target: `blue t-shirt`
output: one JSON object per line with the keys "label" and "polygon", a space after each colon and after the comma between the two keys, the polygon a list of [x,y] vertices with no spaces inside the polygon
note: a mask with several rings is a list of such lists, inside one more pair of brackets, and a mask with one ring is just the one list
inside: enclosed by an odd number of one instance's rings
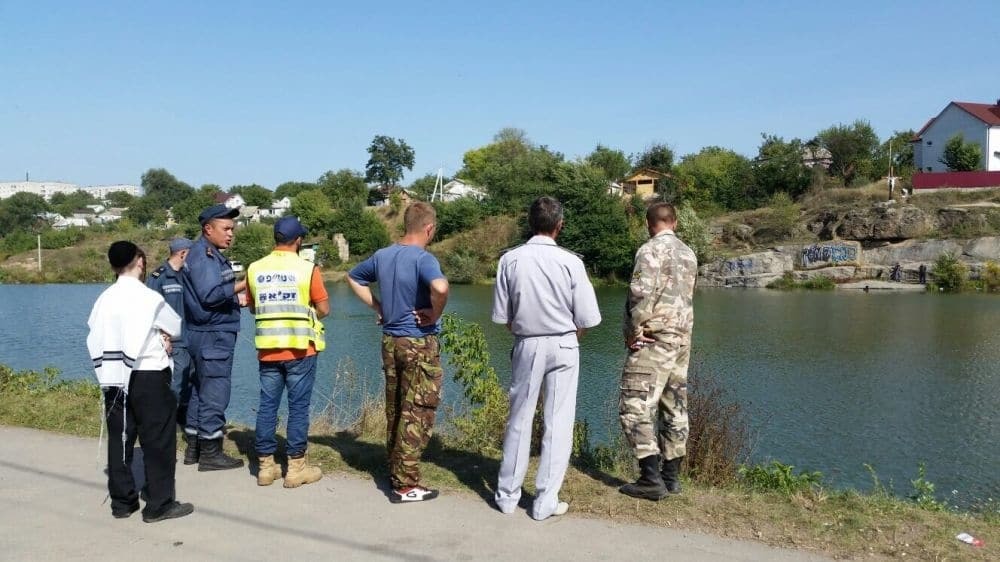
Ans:
{"label": "blue t-shirt", "polygon": [[369,258],[352,269],[349,274],[350,278],[359,284],[366,286],[372,283],[378,283],[379,294],[383,315],[382,333],[398,337],[419,337],[438,334],[440,330],[440,321],[431,326],[418,326],[413,311],[430,307],[430,282],[444,278],[438,260],[430,253],[416,246],[396,244],[379,250]]}

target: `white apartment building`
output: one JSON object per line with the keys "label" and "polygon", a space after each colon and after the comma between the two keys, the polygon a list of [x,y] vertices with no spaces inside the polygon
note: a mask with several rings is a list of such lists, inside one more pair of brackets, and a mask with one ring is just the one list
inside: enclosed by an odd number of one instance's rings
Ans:
{"label": "white apartment building", "polygon": [[64,193],[69,194],[81,189],[94,195],[97,199],[102,200],[110,193],[120,191],[136,196],[141,195],[141,190],[138,186],[127,184],[104,185],[80,187],[76,184],[64,182],[36,181],[16,181],[14,182],[0,182],[0,199],[5,199],[19,192],[33,193],[42,197],[48,202],[55,193]]}

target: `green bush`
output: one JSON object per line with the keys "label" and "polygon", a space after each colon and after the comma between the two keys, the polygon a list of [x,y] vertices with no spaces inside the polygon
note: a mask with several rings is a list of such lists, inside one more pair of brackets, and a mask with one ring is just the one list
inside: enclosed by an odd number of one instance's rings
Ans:
{"label": "green bush", "polygon": [[72,246],[84,240],[85,236],[84,231],[78,228],[68,228],[64,230],[58,230],[50,229],[46,230],[41,233],[41,244],[43,249],[57,249]]}
{"label": "green bush", "polygon": [[761,219],[754,234],[754,238],[761,241],[776,241],[788,239],[794,236],[799,218],[799,208],[785,192],[778,192],[771,197],[768,203],[768,209]]}
{"label": "green bush", "polygon": [[469,230],[477,225],[482,221],[483,213],[481,204],[473,198],[465,197],[452,202],[435,202],[434,207],[437,214],[437,234],[438,238],[444,238],[463,231]]}
{"label": "green bush", "polygon": [[692,206],[685,204],[677,208],[677,235],[683,241],[695,252],[699,264],[707,263],[713,259],[712,237],[705,222],[701,220]]}
{"label": "green bush", "polygon": [[968,267],[956,257],[953,253],[942,253],[937,259],[932,267],[931,272],[934,279],[932,287],[945,292],[959,292],[964,289],[968,281]]}
{"label": "green bush", "polygon": [[18,230],[10,233],[1,240],[0,245],[0,252],[7,255],[12,255],[32,250],[36,247],[37,243],[35,235],[23,230]]}
{"label": "green bush", "polygon": [[342,233],[349,244],[351,255],[368,255],[382,247],[387,246],[391,241],[387,228],[374,212],[359,205],[349,205],[333,214],[332,223],[329,230],[330,234]]}
{"label": "green bush", "polygon": [[443,271],[450,282],[460,284],[471,284],[480,280],[482,276],[482,266],[479,257],[474,252],[463,249],[459,249],[445,255],[443,260],[442,267]]}
{"label": "green bush", "polygon": [[795,473],[794,466],[785,464],[778,461],[773,461],[768,465],[754,465],[750,466],[744,465],[739,468],[740,480],[750,489],[758,491],[771,491],[789,495],[796,492],[805,491],[821,486],[822,478],[822,473],[816,471]]}
{"label": "green bush", "polygon": [[987,261],[981,275],[981,279],[984,291],[989,292],[1000,292],[1000,265],[993,261]]}
{"label": "green bush", "polygon": [[461,385],[464,395],[471,405],[470,410],[454,417],[453,423],[458,432],[455,437],[460,447],[495,458],[500,453],[509,407],[508,397],[499,380],[497,373],[490,365],[490,357],[484,332],[478,324],[468,322],[452,314],[445,314],[442,319],[442,351],[454,371],[453,378]]}

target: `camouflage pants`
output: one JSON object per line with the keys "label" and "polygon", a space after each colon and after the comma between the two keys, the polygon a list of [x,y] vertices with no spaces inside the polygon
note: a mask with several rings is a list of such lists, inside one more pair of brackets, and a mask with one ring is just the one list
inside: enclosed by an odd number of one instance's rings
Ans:
{"label": "camouflage pants", "polygon": [[[687,405],[687,375],[691,346],[656,342],[629,353],[622,374],[619,413],[624,434],[638,459],[661,453],[666,460],[685,456],[689,429]],[[656,427],[657,420],[660,425],[658,433]]]}
{"label": "camouflage pants", "polygon": [[437,409],[440,401],[443,373],[440,363],[439,345],[436,335],[419,338],[382,336],[382,358],[385,377],[387,432],[387,446],[391,482],[394,489],[416,486],[420,483],[419,463],[421,456],[431,437]]}

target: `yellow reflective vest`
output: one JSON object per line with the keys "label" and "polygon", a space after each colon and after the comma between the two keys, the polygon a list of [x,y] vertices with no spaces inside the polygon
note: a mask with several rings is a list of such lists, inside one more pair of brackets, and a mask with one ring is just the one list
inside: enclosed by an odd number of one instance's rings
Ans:
{"label": "yellow reflective vest", "polygon": [[257,349],[308,349],[311,341],[317,351],[325,350],[324,328],[310,304],[310,290],[314,264],[299,257],[293,252],[276,250],[267,256],[251,264],[248,269],[247,281],[254,298],[254,308],[256,321],[255,342]]}

